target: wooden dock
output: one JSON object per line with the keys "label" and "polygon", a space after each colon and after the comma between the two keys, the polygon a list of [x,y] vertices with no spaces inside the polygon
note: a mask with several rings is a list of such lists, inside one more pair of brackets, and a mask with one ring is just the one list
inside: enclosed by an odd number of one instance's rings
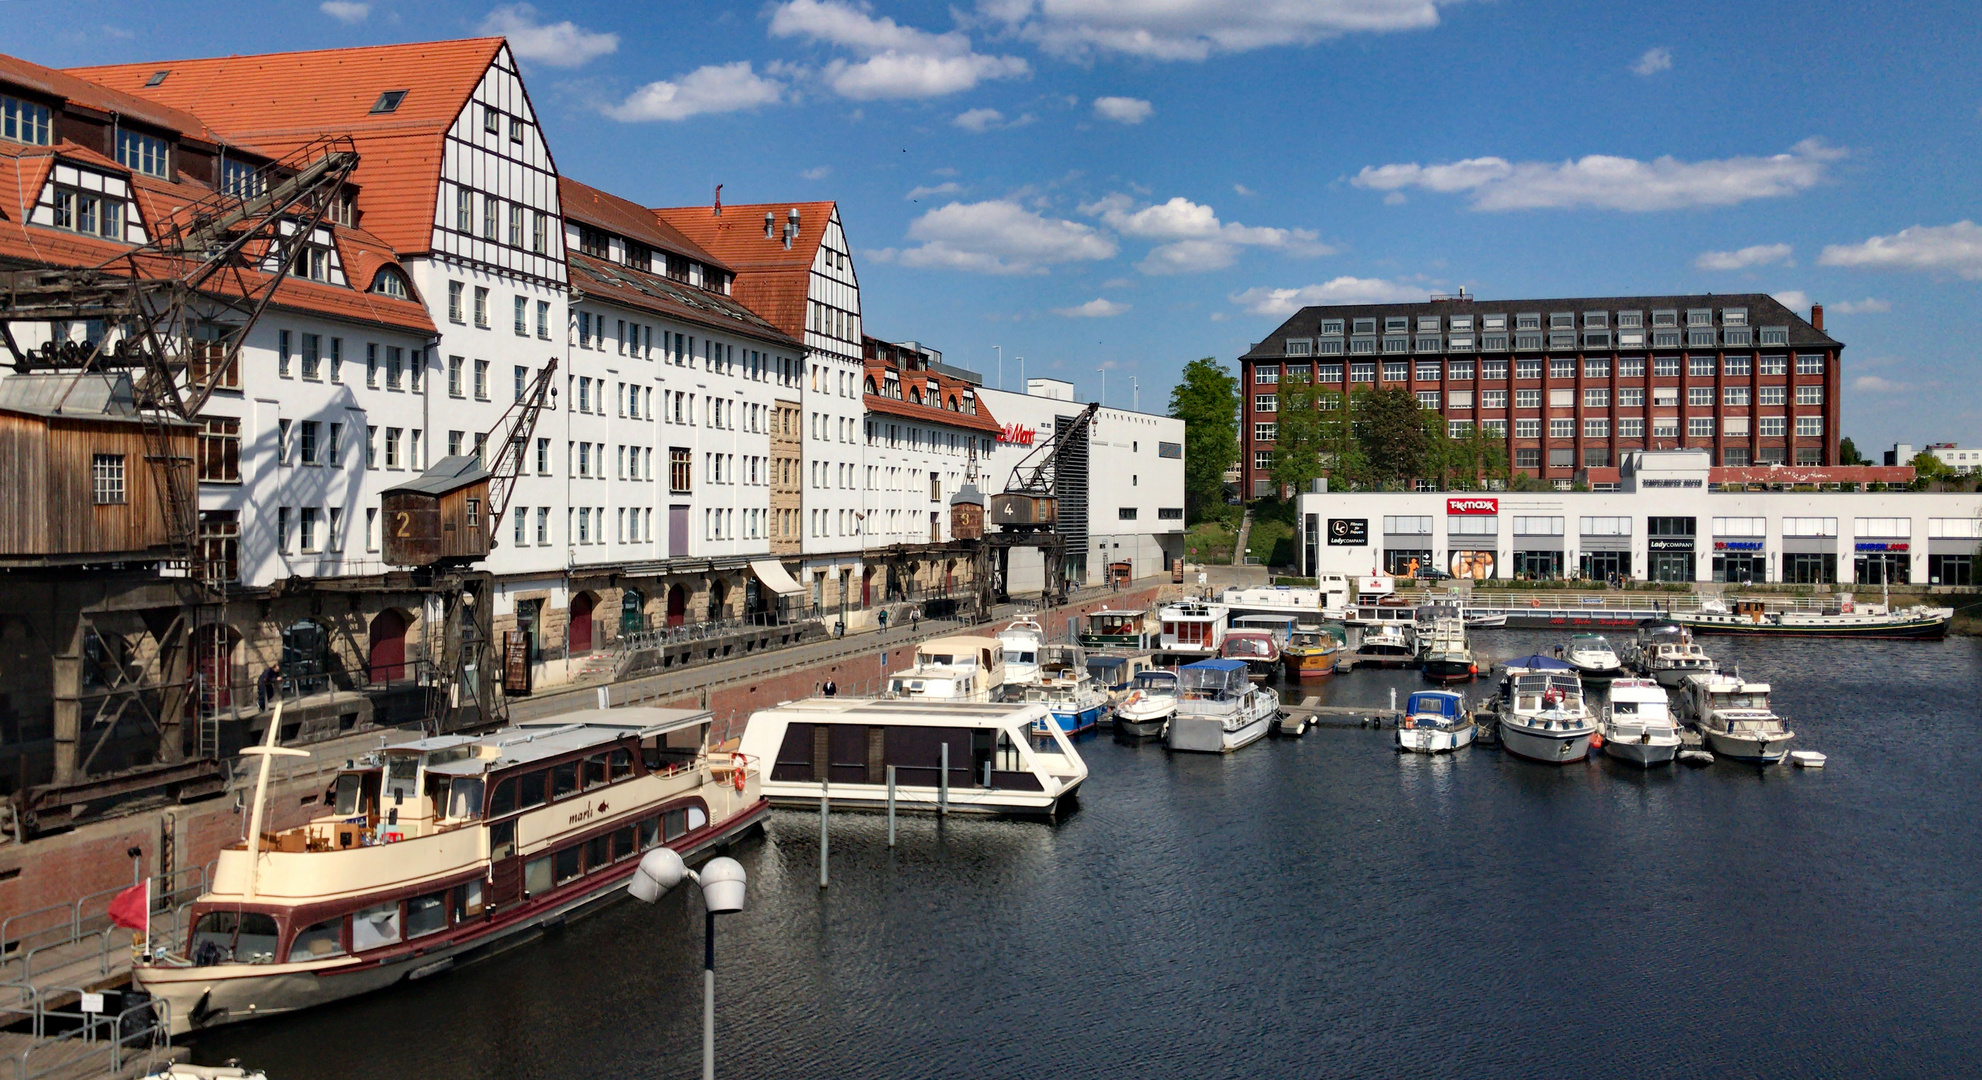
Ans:
{"label": "wooden dock", "polygon": [[1340,728],[1376,727],[1395,727],[1401,715],[1398,711],[1379,706],[1339,706],[1318,704],[1318,697],[1310,696],[1300,703],[1283,703],[1280,710],[1286,714],[1307,717],[1314,726]]}

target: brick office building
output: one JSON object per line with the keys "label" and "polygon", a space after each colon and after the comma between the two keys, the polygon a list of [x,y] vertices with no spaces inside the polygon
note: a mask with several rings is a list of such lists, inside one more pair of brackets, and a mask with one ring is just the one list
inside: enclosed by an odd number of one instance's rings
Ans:
{"label": "brick office building", "polygon": [[1309,307],[1302,309],[1242,357],[1241,471],[1248,496],[1268,495],[1278,409],[1278,383],[1288,371],[1307,372],[1328,392],[1405,388],[1446,418],[1450,434],[1464,437],[1477,423],[1506,448],[1511,469],[1567,487],[1583,470],[1613,471],[1627,451],[1639,449],[1709,449],[1717,466],[1837,464],[1840,343],[1824,333],[1821,304],[1805,320],[1766,294],[1746,294],[1488,301],[1463,294],[1422,303]]}

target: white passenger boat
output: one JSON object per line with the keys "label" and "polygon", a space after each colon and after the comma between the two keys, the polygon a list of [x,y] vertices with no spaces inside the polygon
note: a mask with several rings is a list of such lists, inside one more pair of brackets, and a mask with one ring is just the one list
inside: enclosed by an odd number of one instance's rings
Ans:
{"label": "white passenger boat", "polygon": [[1794,738],[1785,721],[1774,713],[1769,702],[1770,685],[1743,681],[1737,673],[1692,674],[1681,684],[1679,702],[1681,718],[1699,729],[1716,756],[1757,764],[1778,764],[1784,759]]}
{"label": "white passenger boat", "polygon": [[[387,747],[340,770],[326,796],[327,811],[300,827],[260,835],[265,769],[246,840],[219,852],[210,889],[191,905],[185,955],[159,955],[133,967],[135,985],[168,1003],[173,1034],[305,1009],[442,972],[616,897],[645,850],[664,844],[691,859],[759,824],[766,811],[756,759],[708,753],[709,711],[629,707],[578,712],[476,736],[446,735]],[[266,761],[284,750],[270,745],[249,748]]]}
{"label": "white passenger boat", "polygon": [[1003,649],[1005,667],[1004,684],[1012,688],[1035,684],[1038,680],[1038,652],[1045,639],[1045,633],[1040,623],[1032,616],[1022,616],[1015,619],[995,635]]}
{"label": "white passenger boat", "polygon": [[[753,713],[740,747],[751,759],[771,762],[763,792],[776,805],[816,806],[824,794],[835,808],[885,809],[887,802],[887,768],[896,768],[896,808],[905,811],[934,811],[945,804],[951,812],[1056,817],[1089,774],[1087,765],[1044,707],[1036,703],[970,703],[848,698],[809,698]],[[1036,740],[1027,733],[1038,724],[1046,736]]]}
{"label": "white passenger boat", "polygon": [[1411,667],[1419,661],[1411,624],[1400,622],[1365,623],[1360,629],[1357,648],[1352,656],[1357,667]]}
{"label": "white passenger boat", "polygon": [[1400,719],[1396,733],[1397,747],[1403,751],[1430,754],[1451,751],[1472,744],[1478,728],[1465,707],[1465,700],[1459,693],[1448,691],[1416,691],[1408,698],[1404,716]]}
{"label": "white passenger boat", "polygon": [[1118,737],[1138,739],[1163,736],[1177,709],[1179,698],[1179,675],[1172,670],[1151,669],[1137,673],[1129,693],[1116,706],[1114,729]]}
{"label": "white passenger boat", "polygon": [[1670,711],[1666,690],[1653,680],[1641,678],[1624,678],[1611,681],[1600,719],[1602,750],[1606,756],[1647,768],[1673,762],[1681,743],[1678,727]]}
{"label": "white passenger boat", "polygon": [[998,699],[1003,686],[1005,668],[1003,646],[996,638],[958,636],[933,639],[918,645],[910,667],[889,676],[887,696],[913,699],[987,702]]}
{"label": "white passenger boat", "polygon": [[1272,688],[1253,684],[1248,677],[1247,665],[1240,661],[1215,659],[1187,665],[1179,669],[1179,699],[1176,712],[1170,722],[1167,743],[1170,750],[1225,753],[1248,745],[1266,735],[1279,710],[1278,695]]}
{"label": "white passenger boat", "polygon": [[[1510,667],[1499,714],[1499,730],[1502,747],[1517,756],[1552,765],[1586,760],[1597,725],[1586,706],[1579,677],[1565,665],[1550,661],[1547,665]],[[1529,657],[1530,664],[1545,658]]]}
{"label": "white passenger boat", "polygon": [[1612,679],[1623,674],[1623,665],[1607,638],[1596,634],[1577,634],[1570,637],[1561,650],[1561,657],[1582,679],[1599,681]]}
{"label": "white passenger boat", "polygon": [[1158,653],[1186,660],[1218,656],[1229,628],[1229,609],[1221,604],[1195,599],[1188,599],[1160,607],[1159,612],[1160,633]]}
{"label": "white passenger boat", "polygon": [[1685,626],[1672,622],[1655,622],[1642,625],[1627,648],[1624,657],[1630,667],[1651,678],[1664,688],[1676,690],[1689,674],[1712,674],[1716,669],[1715,663],[1692,638],[1690,631]]}

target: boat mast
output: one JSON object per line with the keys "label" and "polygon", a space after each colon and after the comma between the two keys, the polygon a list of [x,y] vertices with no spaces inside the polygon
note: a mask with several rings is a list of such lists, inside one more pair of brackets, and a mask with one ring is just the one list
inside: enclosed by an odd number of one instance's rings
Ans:
{"label": "boat mast", "polygon": [[259,758],[258,774],[247,840],[247,849],[249,869],[243,897],[248,901],[254,901],[258,872],[258,860],[271,760],[273,756],[308,757],[310,753],[300,749],[279,747],[277,742],[281,728],[281,720],[284,704],[278,692],[275,708],[270,720],[263,745],[244,748],[241,753]]}

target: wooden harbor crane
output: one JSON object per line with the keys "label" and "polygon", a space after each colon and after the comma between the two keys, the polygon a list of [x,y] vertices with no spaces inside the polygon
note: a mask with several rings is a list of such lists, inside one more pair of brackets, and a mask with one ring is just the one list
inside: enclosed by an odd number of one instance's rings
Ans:
{"label": "wooden harbor crane", "polygon": [[996,552],[995,582],[1009,581],[1010,550],[1014,547],[1037,547],[1042,554],[1045,595],[1054,599],[1065,597],[1065,532],[1058,527],[1059,484],[1063,471],[1070,471],[1076,447],[1084,451],[1086,437],[1101,406],[1091,402],[1070,421],[1056,425],[1053,435],[1038,444],[1015,466],[1003,492],[987,498],[984,523],[1001,527],[999,532],[986,531],[978,547],[977,577],[981,610],[988,611],[996,598],[992,566]]}

